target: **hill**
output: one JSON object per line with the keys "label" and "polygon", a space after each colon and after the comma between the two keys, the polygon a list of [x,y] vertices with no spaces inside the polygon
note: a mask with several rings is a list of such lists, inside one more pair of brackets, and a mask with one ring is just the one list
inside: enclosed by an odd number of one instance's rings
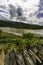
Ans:
{"label": "hill", "polygon": [[0,20],[0,27],[8,27],[19,28],[30,29],[43,29],[43,26],[38,25],[28,24],[20,22],[15,22],[17,21],[13,22],[15,21],[6,21]]}

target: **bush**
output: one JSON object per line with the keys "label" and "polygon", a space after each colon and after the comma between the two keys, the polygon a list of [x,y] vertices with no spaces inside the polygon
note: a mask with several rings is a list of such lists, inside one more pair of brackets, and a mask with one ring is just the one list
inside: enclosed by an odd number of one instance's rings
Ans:
{"label": "bush", "polygon": [[23,38],[27,38],[31,39],[34,35],[30,33],[25,34],[24,32],[23,34]]}

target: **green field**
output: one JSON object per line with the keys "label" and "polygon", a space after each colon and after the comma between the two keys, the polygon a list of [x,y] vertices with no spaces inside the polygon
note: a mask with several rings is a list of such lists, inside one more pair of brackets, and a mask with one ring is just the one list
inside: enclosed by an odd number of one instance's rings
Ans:
{"label": "green field", "polygon": [[13,51],[11,50],[16,48],[18,50],[23,50],[27,48],[28,49],[30,47],[37,45],[43,45],[43,40],[42,42],[43,39],[39,38],[41,37],[33,36],[35,35],[30,33],[24,34],[23,32],[23,36],[19,36],[9,33],[2,32],[0,29],[0,50],[9,51],[7,52],[11,51]]}

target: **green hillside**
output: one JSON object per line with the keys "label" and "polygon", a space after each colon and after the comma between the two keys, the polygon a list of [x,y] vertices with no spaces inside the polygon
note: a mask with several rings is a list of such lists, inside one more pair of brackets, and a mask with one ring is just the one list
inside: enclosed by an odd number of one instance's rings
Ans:
{"label": "green hillside", "polygon": [[10,27],[19,28],[30,29],[43,29],[43,26],[35,25],[31,24],[27,24],[19,22],[9,21],[4,21],[0,20],[0,27]]}

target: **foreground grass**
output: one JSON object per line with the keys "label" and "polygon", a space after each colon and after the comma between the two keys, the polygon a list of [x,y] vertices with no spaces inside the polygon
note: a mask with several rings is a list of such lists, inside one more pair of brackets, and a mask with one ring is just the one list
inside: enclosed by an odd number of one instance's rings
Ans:
{"label": "foreground grass", "polygon": [[25,48],[29,48],[30,46],[39,45],[43,44],[43,41],[41,41],[40,37],[34,36],[34,35],[30,33],[26,34],[24,34],[24,32],[22,37],[14,35],[15,34],[7,33],[0,31],[0,50],[4,50],[4,51],[8,52],[12,51],[12,49],[22,50],[22,52]]}

